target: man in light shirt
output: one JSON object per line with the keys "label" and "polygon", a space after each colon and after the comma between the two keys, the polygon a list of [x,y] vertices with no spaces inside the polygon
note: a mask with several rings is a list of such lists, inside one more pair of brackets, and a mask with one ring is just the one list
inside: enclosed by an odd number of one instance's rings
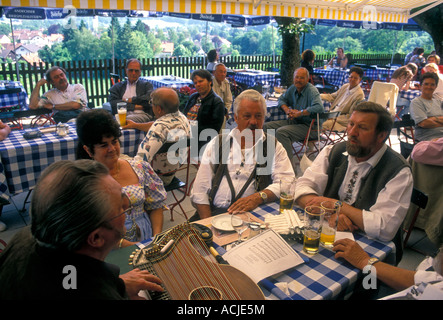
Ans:
{"label": "man in light shirt", "polygon": [[191,221],[205,218],[225,212],[244,211],[251,211],[263,203],[275,201],[279,196],[280,189],[279,180],[285,178],[294,178],[295,176],[291,163],[283,146],[270,135],[265,135],[262,130],[266,112],[266,102],[260,93],[254,90],[245,90],[234,101],[234,118],[238,126],[230,132],[212,139],[207,146],[194,182],[191,198],[193,204],[197,210]]}
{"label": "man in light shirt", "polygon": [[151,105],[149,103],[150,95],[153,90],[153,85],[146,80],[140,79],[142,66],[140,61],[136,59],[129,59],[126,64],[125,71],[128,79],[117,83],[109,89],[109,101],[103,105],[103,108],[107,109],[116,115],[117,111],[117,103],[122,102],[126,102],[127,106],[127,119],[140,123],[148,122],[153,120],[154,116]]}
{"label": "man in light shirt", "polygon": [[[58,66],[54,66],[47,70],[45,77],[39,80],[36,85],[31,94],[29,106],[30,109],[45,108],[53,111],[53,118],[56,123],[69,121],[71,119],[76,118],[87,105],[87,96],[85,88],[82,84],[69,84],[68,80],[66,76],[66,71],[62,68]],[[44,93],[40,98],[39,96],[40,88],[46,84],[53,85],[53,88]]]}
{"label": "man in light shirt", "polygon": [[338,91],[330,94],[320,94],[321,99],[331,103],[330,112],[340,111],[340,113],[333,128],[332,127],[334,119],[329,119],[324,122],[322,126],[323,129],[328,130],[335,129],[333,130],[342,131],[346,130],[350,115],[357,103],[361,102],[365,98],[364,93],[359,84],[361,81],[364,74],[363,70],[359,67],[351,67],[349,75],[349,83],[344,84]]}
{"label": "man in light shirt", "polygon": [[[310,205],[320,205],[324,200],[332,199],[341,201],[343,205],[340,212],[338,229],[342,231],[352,231],[361,230],[371,237],[384,241],[394,240],[397,246],[400,242],[398,231],[406,215],[410,202],[413,186],[413,182],[411,170],[404,158],[385,144],[391,130],[393,121],[388,111],[380,105],[372,102],[362,102],[356,106],[350,118],[347,129],[348,141],[325,147],[304,174],[297,182],[295,197],[297,204],[303,207]],[[401,255],[401,248],[396,249]]]}

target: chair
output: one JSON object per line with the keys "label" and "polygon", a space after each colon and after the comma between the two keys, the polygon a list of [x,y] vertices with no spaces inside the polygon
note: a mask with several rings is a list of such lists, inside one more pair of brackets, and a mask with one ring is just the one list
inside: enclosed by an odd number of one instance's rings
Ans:
{"label": "chair", "polygon": [[412,220],[408,227],[409,228],[403,228],[403,230],[406,234],[404,239],[403,241],[403,245],[405,248],[408,241],[414,227],[416,221],[421,209],[425,209],[427,205],[428,201],[428,195],[422,192],[414,187],[413,190],[411,197],[411,203],[417,206],[417,208],[412,218]]}
{"label": "chair", "polygon": [[333,121],[332,125],[330,129],[323,129],[322,132],[325,136],[326,137],[325,146],[329,144],[334,144],[343,141],[346,135],[346,131],[342,132],[335,130],[335,125],[337,121],[338,116],[340,115],[340,111],[335,111],[333,112],[328,112],[321,115],[320,117],[324,119],[324,120],[333,119]]}
{"label": "chair", "polygon": [[[181,210],[186,219],[188,219],[186,212],[181,204],[186,198],[188,194],[189,181],[190,173],[190,139],[186,139],[186,161],[180,164],[180,166],[176,169],[168,172],[164,172],[160,173],[156,171],[157,175],[161,178],[163,176],[169,176],[174,175],[174,177],[170,183],[165,186],[165,191],[173,196],[174,202],[168,205],[170,212],[171,217],[170,220],[174,222],[173,213],[174,208],[178,206]],[[168,152],[171,146],[177,144],[181,147],[181,142],[167,142],[160,148],[155,156],[153,162],[150,164],[152,165],[157,155],[163,154]],[[181,171],[185,171],[185,181],[183,181],[177,177],[177,172]],[[181,198],[176,192],[182,193]],[[153,168],[155,170],[154,165]]]}
{"label": "chair", "polygon": [[330,84],[324,79],[324,75],[322,73],[318,73],[314,71],[310,76],[310,82],[317,88],[320,93],[332,93],[338,90],[339,89],[335,86]]}
{"label": "chair", "polygon": [[392,83],[387,83],[378,81],[374,81],[372,85],[368,100],[369,101],[377,103],[383,106],[388,107],[389,102],[389,111],[394,118],[396,111],[397,99],[399,91],[398,86]]}
{"label": "chair", "polygon": [[[313,146],[314,144],[315,151],[314,151],[310,153],[320,152],[321,148],[320,144],[321,140],[325,140],[325,138],[322,138],[320,134],[320,128],[318,124],[317,129],[317,137],[313,138],[310,135],[313,127],[315,123],[319,124],[320,116],[320,114],[316,114],[316,119],[314,118],[311,120],[308,131],[303,141],[294,141],[299,145],[296,147],[292,146],[294,153],[300,162],[302,158],[304,153],[307,153],[307,150],[309,143],[314,143]],[[318,146],[316,146],[314,142],[318,142]],[[323,117],[323,113],[322,115],[321,117]]]}
{"label": "chair", "polygon": [[[394,121],[393,128],[397,128],[397,136],[399,140],[400,144],[400,148],[402,156],[406,159],[408,158],[416,142],[415,138],[414,137],[414,127],[415,123],[414,120],[410,119],[403,119],[405,120],[398,121]],[[407,130],[410,130],[411,134],[410,136],[407,132]],[[402,137],[405,137],[406,142],[402,140]],[[408,142],[410,138],[411,142]]]}
{"label": "chair", "polygon": [[7,244],[4,240],[0,239],[0,254],[7,246]]}
{"label": "chair", "polygon": [[110,73],[111,81],[111,86],[115,85],[116,82],[120,82],[120,76],[118,74]]}

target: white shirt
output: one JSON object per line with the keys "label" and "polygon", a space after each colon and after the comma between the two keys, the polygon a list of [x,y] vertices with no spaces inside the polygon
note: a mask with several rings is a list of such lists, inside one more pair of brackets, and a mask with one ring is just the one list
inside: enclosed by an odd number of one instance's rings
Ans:
{"label": "white shirt", "polygon": [[[366,235],[384,241],[391,241],[394,237],[398,229],[401,225],[405,217],[410,204],[413,182],[412,174],[410,168],[403,168],[380,192],[374,205],[367,211],[363,209],[363,224]],[[302,177],[298,179],[295,194],[295,200],[301,196],[309,194],[323,195],[328,181],[327,170],[329,166],[329,162],[328,157],[333,146],[326,146],[320,153],[309,168],[307,169]],[[376,166],[386,150],[388,146],[384,145],[376,154],[366,161],[359,163],[356,162],[354,157],[348,156],[348,166],[346,174],[342,184],[339,190],[339,195],[341,202],[344,198],[346,193],[346,189],[353,172],[357,170],[359,173],[350,203],[354,203],[361,183],[361,178],[365,176],[371,168]]]}
{"label": "white shirt", "polygon": [[[244,184],[248,179],[254,168],[256,163],[255,154],[255,147],[259,141],[263,139],[263,135],[258,133],[263,131],[256,130],[256,143],[250,148],[245,148],[243,156],[238,142],[242,133],[236,128],[230,132],[228,136],[233,138],[233,145],[229,152],[228,159],[228,169],[236,194],[242,189]],[[215,174],[212,165],[220,160],[216,150],[220,149],[218,139],[214,138],[208,143],[195,179],[191,196],[191,201],[196,204],[210,204],[208,196],[211,189],[212,180]],[[274,155],[274,160],[271,168],[272,172],[271,176],[273,183],[266,188],[279,197],[280,191],[279,181],[285,177],[295,177],[292,165],[283,146],[277,141],[274,152],[271,148],[275,148],[273,143],[267,143],[267,155]],[[217,193],[214,200],[214,205],[219,208],[228,208],[231,204],[231,192],[225,176],[221,182]],[[256,191],[255,181],[253,181],[242,196],[245,197],[255,193]],[[258,151],[262,154],[262,151]]]}
{"label": "white shirt", "polygon": [[[57,88],[53,88],[43,94],[42,98],[47,99],[50,103],[55,104],[62,104],[73,101],[78,103],[82,105],[82,107],[86,107],[88,102],[87,97],[86,90],[82,84],[69,84],[65,91],[61,91]],[[55,110],[55,114],[56,113],[61,110]]]}
{"label": "white shirt", "polygon": [[231,90],[230,89],[230,84],[228,80],[224,79],[220,85],[217,80],[214,76],[212,80],[213,85],[213,89],[216,94],[221,97],[223,101],[228,112],[229,113],[230,113],[232,106],[233,99]]}
{"label": "white shirt", "polygon": [[138,78],[137,80],[132,83],[132,84],[128,81],[127,80],[126,90],[122,98],[122,100],[128,99],[132,98],[136,96],[136,85],[138,81]]}

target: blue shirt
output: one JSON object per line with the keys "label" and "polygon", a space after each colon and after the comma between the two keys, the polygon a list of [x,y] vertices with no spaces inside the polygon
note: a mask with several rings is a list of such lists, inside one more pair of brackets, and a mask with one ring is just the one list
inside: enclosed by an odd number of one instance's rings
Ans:
{"label": "blue shirt", "polygon": [[[300,93],[294,85],[291,85],[287,91],[279,98],[278,107],[285,105],[293,109],[300,110],[307,110],[310,114],[317,113],[324,113],[324,107],[318,91],[316,87],[309,82],[303,89]],[[300,120],[308,124],[310,123],[312,118],[309,116],[303,116]]]}

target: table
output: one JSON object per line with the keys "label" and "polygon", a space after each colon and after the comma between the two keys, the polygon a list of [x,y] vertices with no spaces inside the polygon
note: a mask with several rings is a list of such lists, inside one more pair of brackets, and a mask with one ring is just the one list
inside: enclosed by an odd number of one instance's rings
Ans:
{"label": "table", "polygon": [[[316,68],[314,74],[320,74],[324,76],[325,81],[332,85],[336,86],[340,88],[344,84],[348,82],[349,73],[349,69],[329,68],[328,69]],[[375,68],[371,69],[364,69],[364,76],[369,78],[372,81],[386,81],[391,78],[392,74],[397,69],[393,68],[389,69],[383,68]]]}
{"label": "table", "polygon": [[318,68],[314,69],[314,75],[319,74],[323,76],[325,81],[328,83],[337,87],[341,87],[344,83],[348,82],[349,71],[348,69],[330,68],[325,69],[321,68]]}
{"label": "table", "polygon": [[171,87],[176,86],[174,87],[178,89],[187,86],[193,85],[193,82],[189,79],[171,76],[151,76],[147,77],[141,77],[141,78],[146,80],[153,84],[154,89],[156,89],[160,87]]}
{"label": "table", "polygon": [[236,72],[234,77],[236,82],[244,84],[248,86],[248,87],[252,87],[259,83],[265,84],[267,82],[269,85],[273,86],[275,80],[275,76],[279,74],[276,72],[268,72],[257,70],[247,70],[245,71]]}
{"label": "table", "polygon": [[[17,194],[31,190],[35,185],[37,180],[44,169],[54,162],[62,160],[75,160],[76,156],[77,137],[75,124],[69,122],[69,135],[62,137],[58,136],[55,132],[51,133],[46,133],[40,138],[29,140],[23,139],[23,133],[30,130],[22,130],[12,131],[6,140],[0,141],[0,157],[2,166],[0,166],[0,177],[2,173],[5,178],[2,182],[0,178],[0,190],[11,196]],[[121,152],[130,156],[134,156],[138,148],[146,133],[133,129],[127,130],[122,130],[121,145]]]}
{"label": "table", "polygon": [[[343,260],[338,260],[334,258],[334,252],[321,246],[318,254],[311,256],[304,254],[302,250],[302,244],[295,242],[290,242],[293,249],[303,258],[308,259],[308,262],[279,274],[266,279],[266,287],[260,283],[261,288],[267,299],[279,299],[275,294],[270,292],[270,289],[281,297],[287,296],[274,285],[279,282],[293,282],[298,289],[297,292],[291,292],[291,295],[286,299],[301,300],[313,300],[340,299],[347,298],[352,294],[355,284],[362,276],[361,270],[355,268],[347,262]],[[393,242],[386,243],[377,240],[371,239],[359,233],[354,233],[354,238],[365,251],[371,256],[375,256],[384,261],[390,263],[395,263],[395,246]],[[275,202],[260,206],[252,212],[257,217],[263,220],[266,214],[279,214],[279,204]],[[224,252],[222,248],[217,248],[220,253]]]}
{"label": "table", "polygon": [[419,90],[404,90],[399,92],[399,97],[402,98],[407,99],[411,101],[415,98],[421,95],[421,91]]}

